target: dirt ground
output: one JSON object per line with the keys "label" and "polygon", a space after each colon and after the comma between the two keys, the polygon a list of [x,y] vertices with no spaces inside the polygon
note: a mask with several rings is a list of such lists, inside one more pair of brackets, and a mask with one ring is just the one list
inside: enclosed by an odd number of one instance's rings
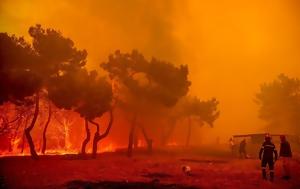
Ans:
{"label": "dirt ground", "polygon": [[[43,156],[38,161],[33,160],[29,157],[4,157],[0,158],[0,188],[58,188],[100,188],[98,189],[117,188],[139,189],[146,188],[179,188],[220,189],[255,189],[262,188],[266,189],[270,188],[279,189],[300,189],[300,161],[299,157],[294,158],[291,164],[292,170],[292,180],[286,181],[281,179],[282,173],[282,163],[280,160],[276,162],[275,182],[265,181],[261,179],[260,161],[256,159],[242,159],[227,157],[198,155],[194,154],[185,155],[181,155],[177,153],[156,153],[152,155],[138,154],[131,158],[126,157],[125,153],[101,153],[96,159],[83,158],[76,155],[52,156]],[[191,167],[191,175],[187,175],[183,173],[182,168],[185,164]]]}

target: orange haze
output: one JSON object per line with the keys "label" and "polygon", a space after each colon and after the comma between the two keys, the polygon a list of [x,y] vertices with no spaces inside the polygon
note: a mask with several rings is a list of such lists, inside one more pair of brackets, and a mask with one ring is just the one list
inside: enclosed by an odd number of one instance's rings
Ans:
{"label": "orange haze", "polygon": [[215,129],[203,128],[199,131],[199,135],[205,131],[211,140],[215,140],[217,136],[221,136],[221,140],[225,141],[229,135],[238,133],[263,132],[265,123],[257,118],[257,112],[258,108],[253,99],[261,83],[273,80],[278,74],[283,73],[293,77],[300,77],[300,4],[298,0],[271,0],[267,1],[255,0],[250,1],[230,0],[223,1],[217,0],[208,1],[192,0],[187,1],[165,0],[101,0],[73,1],[49,0],[42,1],[38,0],[25,1],[19,0],[0,0],[0,32],[7,32],[11,34],[22,35],[29,39],[27,32],[29,26],[39,23],[46,27],[58,29],[65,35],[73,39],[77,47],[88,49],[88,68],[93,69],[100,69],[98,65],[107,58],[108,54],[118,49],[125,51],[137,49],[148,57],[155,56],[179,64],[189,64],[191,84],[190,94],[206,99],[215,96],[220,102],[221,117],[215,122]]}

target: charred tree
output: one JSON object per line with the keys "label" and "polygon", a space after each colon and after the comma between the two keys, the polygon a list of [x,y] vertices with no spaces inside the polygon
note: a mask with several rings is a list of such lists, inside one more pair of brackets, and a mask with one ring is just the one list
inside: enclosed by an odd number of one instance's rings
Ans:
{"label": "charred tree", "polygon": [[44,155],[45,154],[46,148],[46,144],[47,146],[46,142],[47,142],[46,138],[46,134],[48,126],[51,120],[52,114],[51,102],[49,100],[49,104],[48,111],[49,109],[48,113],[48,117],[44,127],[43,134],[43,142],[41,151]]}
{"label": "charred tree", "polygon": [[149,154],[152,154],[153,148],[153,140],[150,138],[149,137],[146,132],[145,128],[144,127],[140,125],[140,127],[142,131],[144,137],[147,144],[147,150]]}
{"label": "charred tree", "polygon": [[110,114],[110,120],[107,127],[105,132],[101,135],[100,134],[100,130],[99,126],[100,127],[98,123],[90,120],[90,123],[94,124],[97,128],[96,132],[94,136],[93,142],[92,157],[96,159],[97,151],[98,142],[104,138],[108,135],[111,129],[113,121],[113,114],[111,109]]}
{"label": "charred tree", "polygon": [[33,128],[34,128],[39,112],[39,94],[37,91],[35,99],[35,109],[32,121],[31,122],[30,126],[25,129],[25,135],[28,142],[28,143],[30,150],[31,155],[33,159],[38,159],[38,156],[36,152],[33,140],[30,133]]}
{"label": "charred tree", "polygon": [[137,132],[135,132],[134,137],[134,139],[133,148],[136,149],[138,148],[138,137]]}
{"label": "charred tree", "polygon": [[[185,65],[175,66],[174,64],[154,58],[147,60],[142,54],[135,50],[130,53],[121,53],[118,49],[115,53],[110,55],[107,62],[102,63],[101,67],[108,72],[112,79],[120,83],[122,87],[118,89],[120,94],[128,94],[128,98],[124,102],[122,106],[124,111],[128,111],[128,108],[142,114],[151,114],[159,107],[173,107],[179,99],[186,95],[189,89],[191,83],[188,79],[188,67]],[[128,151],[128,156],[132,156],[132,151],[134,140],[134,135],[136,127],[134,122],[131,126],[129,134]],[[148,146],[148,150],[152,152],[152,144],[153,142],[149,137],[145,136],[146,132],[143,132]]]}
{"label": "charred tree", "polygon": [[97,150],[97,144],[100,139],[100,130],[99,132],[100,128],[98,127],[100,127],[98,123],[94,121],[90,120],[89,122],[95,125],[96,126],[96,130],[93,140],[92,156],[94,158],[96,158]]}
{"label": "charred tree", "polygon": [[86,146],[87,144],[90,140],[90,131],[88,125],[88,121],[89,120],[85,119],[85,123],[86,137],[82,144],[81,153],[83,155],[87,154],[86,153]]}

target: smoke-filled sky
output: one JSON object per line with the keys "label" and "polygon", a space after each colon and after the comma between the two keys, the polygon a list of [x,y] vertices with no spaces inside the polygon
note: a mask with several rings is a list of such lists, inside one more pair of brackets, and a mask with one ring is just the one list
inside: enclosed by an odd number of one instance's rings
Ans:
{"label": "smoke-filled sky", "polygon": [[232,134],[265,131],[264,127],[265,123],[258,119],[258,107],[254,102],[255,93],[259,90],[259,84],[273,80],[280,72],[293,77],[300,77],[300,4],[298,0],[253,0],[249,1],[231,0],[213,0],[209,1],[193,0],[90,0],[83,1],[77,0],[64,1],[59,0],[23,0],[0,0],[0,32],[7,32],[11,34],[22,35],[29,39],[27,32],[30,25],[38,23],[45,27],[49,27],[60,30],[64,35],[73,39],[77,47],[88,49],[88,67],[92,69],[100,69],[99,64],[106,60],[108,54],[118,49],[125,52],[136,48],[149,58],[153,56],[178,64],[189,64],[191,85],[190,94],[206,99],[215,96],[220,102],[221,117],[217,120],[214,129],[205,129],[205,132],[217,135],[227,136]]}

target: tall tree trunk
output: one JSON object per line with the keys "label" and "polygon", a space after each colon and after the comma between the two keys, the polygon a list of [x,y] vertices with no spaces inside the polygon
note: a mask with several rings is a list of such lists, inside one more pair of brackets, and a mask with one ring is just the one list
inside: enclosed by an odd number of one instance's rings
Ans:
{"label": "tall tree trunk", "polygon": [[105,132],[101,135],[100,136],[100,131],[99,124],[91,120],[89,121],[93,124],[96,125],[97,129],[95,134],[94,137],[93,142],[93,146],[92,157],[96,159],[97,151],[98,142],[104,138],[108,135],[111,129],[113,121],[113,113],[111,109],[110,111],[110,120],[107,127]]}
{"label": "tall tree trunk", "polygon": [[36,93],[35,102],[35,109],[32,121],[31,122],[30,126],[25,129],[25,135],[29,145],[31,155],[33,159],[38,159],[38,156],[36,152],[33,140],[30,134],[31,130],[34,128],[39,112],[39,92]]}
{"label": "tall tree trunk", "polygon": [[41,152],[44,154],[45,154],[46,146],[46,134],[48,126],[51,120],[52,112],[51,103],[49,99],[49,109],[47,122],[45,124],[43,132],[43,141],[42,148]]}
{"label": "tall tree trunk", "polygon": [[128,157],[132,157],[133,146],[134,142],[134,138],[136,126],[137,116],[136,112],[133,117],[131,126],[129,134],[128,144],[127,155]]}
{"label": "tall tree trunk", "polygon": [[90,120],[89,122],[95,125],[97,129],[96,130],[93,140],[92,156],[94,158],[96,158],[97,152],[97,144],[100,139],[99,140],[100,136],[100,130],[99,132],[100,128],[98,127],[100,127],[98,123],[94,121]]}
{"label": "tall tree trunk", "polygon": [[188,130],[186,142],[186,147],[188,147],[190,143],[191,133],[191,127],[192,127],[191,123],[191,119],[192,118],[188,117]]}
{"label": "tall tree trunk", "polygon": [[88,121],[86,117],[85,120],[85,125],[86,133],[86,137],[82,144],[81,154],[84,155],[86,154],[86,146],[87,144],[90,140],[90,131],[88,125]]}
{"label": "tall tree trunk", "polygon": [[142,131],[144,137],[147,144],[147,149],[149,154],[152,154],[153,148],[153,140],[150,138],[148,136],[144,127],[140,125],[140,127]]}
{"label": "tall tree trunk", "polygon": [[135,132],[134,137],[133,148],[136,149],[138,148],[138,137],[137,132]]}

